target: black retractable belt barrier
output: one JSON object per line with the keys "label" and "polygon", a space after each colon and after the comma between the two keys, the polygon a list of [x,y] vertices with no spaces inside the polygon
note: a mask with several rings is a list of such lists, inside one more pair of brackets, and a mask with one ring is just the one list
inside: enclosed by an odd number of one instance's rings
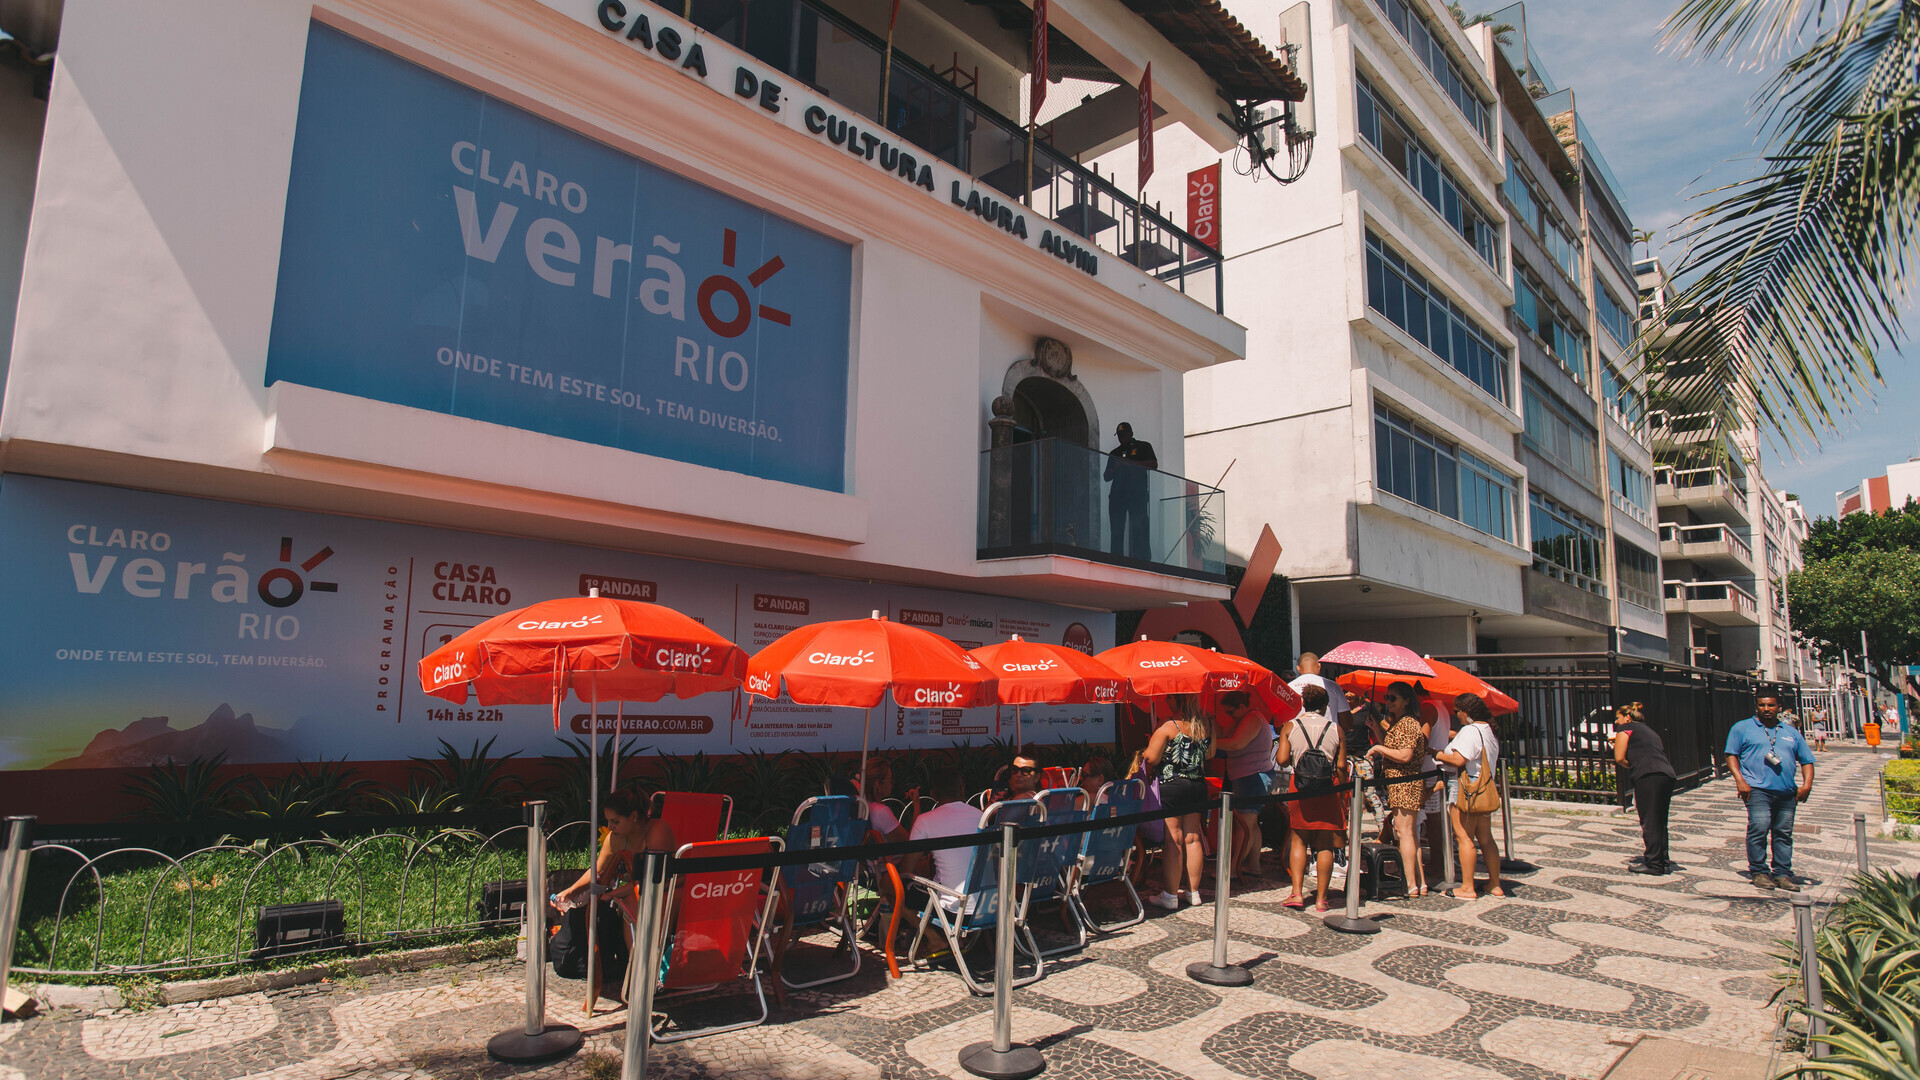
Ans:
{"label": "black retractable belt barrier", "polygon": [[1223,790],[1220,798],[1218,835],[1216,844],[1215,907],[1213,954],[1210,963],[1195,962],[1187,967],[1189,977],[1206,984],[1220,986],[1246,986],[1253,982],[1252,973],[1242,966],[1227,964],[1228,908],[1231,884],[1232,815],[1233,801],[1231,793]]}
{"label": "black retractable belt barrier", "polygon": [[1045,1069],[1045,1061],[1040,1052],[1032,1046],[1012,1043],[1011,1020],[1011,999],[1014,959],[1014,892],[1017,879],[1016,862],[1018,855],[1017,826],[1011,822],[1002,824],[995,934],[995,974],[994,1029],[991,1041],[969,1044],[959,1052],[959,1064],[970,1073],[991,1080],[1027,1080]]}
{"label": "black retractable belt barrier", "polygon": [[[546,959],[545,898],[529,896],[525,908],[525,1018],[523,1027],[500,1032],[488,1042],[488,1052],[493,1058],[510,1063],[529,1063],[549,1061],[574,1053],[582,1043],[583,1033],[572,1025],[547,1023],[545,1004],[545,975]],[[533,800],[525,804],[528,851],[528,882],[546,882],[547,849],[544,828],[545,801]]]}

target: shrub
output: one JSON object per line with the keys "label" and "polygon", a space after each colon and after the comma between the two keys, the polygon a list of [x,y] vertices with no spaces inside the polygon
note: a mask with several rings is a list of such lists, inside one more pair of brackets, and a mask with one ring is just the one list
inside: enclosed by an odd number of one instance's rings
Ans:
{"label": "shrub", "polygon": [[1920,760],[1895,760],[1887,763],[1882,774],[1889,816],[1899,821],[1911,824],[1920,823]]}
{"label": "shrub", "polygon": [[[1854,894],[1834,909],[1816,939],[1825,1008],[1819,1013],[1827,1026],[1827,1059],[1790,1070],[1786,1076],[1821,1072],[1863,1080],[1916,1080],[1920,1073],[1920,955],[1920,881],[1885,871],[1853,879]],[[1791,941],[1782,940],[1774,953],[1784,964],[1783,983],[1794,979],[1798,953]],[[1807,1015],[1804,1003],[1794,1002],[1788,1010]]]}

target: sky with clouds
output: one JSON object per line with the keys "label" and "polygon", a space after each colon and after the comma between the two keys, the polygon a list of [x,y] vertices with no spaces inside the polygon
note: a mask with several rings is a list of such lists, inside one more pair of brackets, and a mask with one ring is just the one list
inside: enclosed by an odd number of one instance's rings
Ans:
{"label": "sky with clouds", "polygon": [[[1752,172],[1760,129],[1749,113],[1749,98],[1763,85],[1768,72],[1717,61],[1702,62],[1661,47],[1661,23],[1679,6],[1679,0],[1525,0],[1527,31],[1542,66],[1557,86],[1573,88],[1580,115],[1621,184],[1636,227],[1657,231],[1656,250],[1670,238],[1674,225],[1700,205],[1688,197]],[[1920,452],[1920,363],[1920,342],[1900,354],[1880,358],[1886,385],[1836,433],[1822,434],[1819,447],[1804,447],[1797,456],[1776,437],[1763,465],[1775,488],[1800,494],[1814,515],[1834,513],[1833,494]]]}

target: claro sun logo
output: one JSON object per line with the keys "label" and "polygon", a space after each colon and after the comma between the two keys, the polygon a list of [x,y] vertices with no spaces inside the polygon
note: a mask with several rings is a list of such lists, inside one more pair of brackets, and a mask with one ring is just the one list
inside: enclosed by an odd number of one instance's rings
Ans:
{"label": "claro sun logo", "polygon": [[[222,552],[217,562],[205,556],[196,559],[173,550],[173,538],[166,532],[77,523],[67,529],[69,565],[77,594],[98,595],[115,590],[137,599],[184,601],[205,600],[223,604],[248,605],[256,599],[267,607],[281,610],[295,606],[308,592],[337,593],[338,583],[312,579],[311,574],[335,554],[333,547],[324,544],[296,563],[294,537],[281,537],[277,565],[252,579],[245,553]],[[294,615],[242,611],[238,617],[238,638],[291,640],[299,636],[300,624]]]}
{"label": "claro sun logo", "polygon": [[[757,312],[760,317],[783,326],[791,326],[791,317],[788,312],[763,304],[756,306],[750,301],[746,288],[731,276],[718,274],[705,278],[696,292],[696,305],[703,322],[710,331],[723,338],[738,338],[749,328],[752,314]],[[747,276],[747,284],[757,290],[785,267],[783,258],[776,254]],[[731,228],[723,230],[722,264],[732,269],[736,264],[737,232]],[[729,298],[732,313],[724,320],[715,309],[714,299],[723,294]]]}

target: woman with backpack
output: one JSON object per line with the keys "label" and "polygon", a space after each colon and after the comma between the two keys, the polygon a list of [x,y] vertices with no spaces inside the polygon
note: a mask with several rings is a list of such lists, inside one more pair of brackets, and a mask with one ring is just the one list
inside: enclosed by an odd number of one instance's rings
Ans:
{"label": "woman with backpack", "polygon": [[1204,852],[1201,828],[1209,794],[1204,768],[1213,751],[1213,728],[1210,717],[1199,708],[1197,695],[1175,693],[1166,699],[1173,718],[1158,725],[1141,760],[1158,781],[1161,801],[1169,814],[1165,817],[1166,843],[1162,853],[1165,890],[1148,901],[1166,910],[1179,910],[1183,869],[1186,881],[1194,887],[1186,896],[1193,906],[1202,902],[1197,887],[1203,876]]}
{"label": "woman with backpack", "polygon": [[1505,897],[1500,878],[1501,856],[1494,838],[1491,819],[1500,806],[1496,771],[1500,745],[1491,725],[1491,713],[1481,696],[1467,692],[1456,699],[1453,711],[1463,722],[1447,747],[1435,756],[1442,763],[1462,770],[1450,787],[1449,811],[1460,855],[1461,885],[1449,894],[1460,900],[1477,899],[1474,872],[1476,847],[1487,868],[1488,881],[1487,896]]}
{"label": "woman with backpack", "polygon": [[1291,790],[1296,793],[1325,792],[1286,803],[1291,830],[1289,865],[1293,893],[1282,902],[1284,907],[1304,908],[1303,886],[1308,849],[1313,850],[1316,867],[1316,912],[1328,911],[1327,891],[1336,850],[1345,843],[1346,805],[1338,787],[1346,766],[1345,742],[1337,720],[1327,714],[1329,696],[1321,686],[1308,685],[1299,691],[1303,709],[1286,728],[1286,754],[1292,769]]}

